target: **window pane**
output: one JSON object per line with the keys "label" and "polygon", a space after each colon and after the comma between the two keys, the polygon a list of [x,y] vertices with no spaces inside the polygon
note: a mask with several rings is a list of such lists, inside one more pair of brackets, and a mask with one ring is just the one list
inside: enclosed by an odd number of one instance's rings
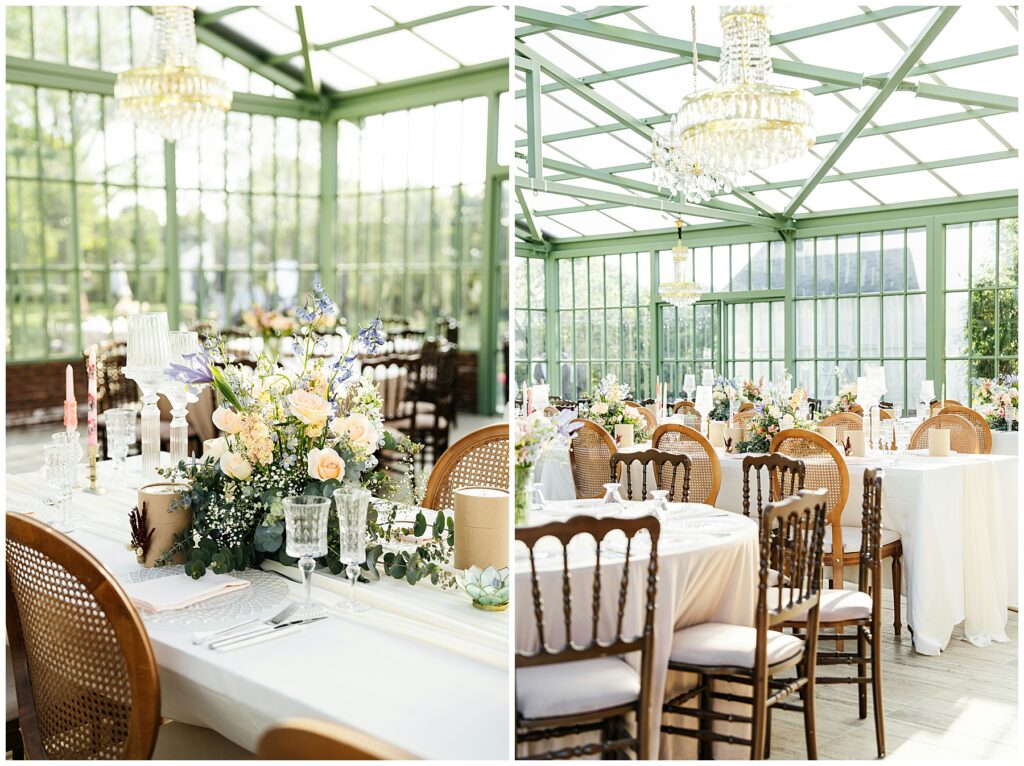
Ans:
{"label": "window pane", "polygon": [[1017,285],[1018,261],[1018,219],[1005,219],[999,222],[999,283],[1001,287]]}
{"label": "window pane", "polygon": [[881,273],[879,234],[863,234],[860,238],[860,257],[861,293],[872,293],[880,291]]}
{"label": "window pane", "polygon": [[861,299],[860,308],[860,356],[876,358],[880,355],[880,335],[881,323],[879,299],[875,297],[866,297]]}
{"label": "window pane", "polygon": [[883,354],[888,357],[901,356],[904,352],[904,298],[901,294],[896,296],[885,296],[883,300],[884,325],[883,340]]}
{"label": "window pane", "polygon": [[971,287],[990,287],[995,285],[995,251],[996,247],[995,238],[996,227],[994,221],[972,223],[971,240],[972,270]]}
{"label": "window pane", "polygon": [[796,321],[796,355],[800,358],[814,358],[814,301],[797,301],[795,305]]}
{"label": "window pane", "polygon": [[907,279],[907,289],[911,291],[916,290],[924,290],[927,284],[926,269],[927,260],[926,243],[926,234],[923,228],[907,230],[908,265],[909,271]]}
{"label": "window pane", "polygon": [[836,276],[835,239],[831,237],[821,237],[816,240],[817,286],[817,295],[833,295],[836,290]]}
{"label": "window pane", "polygon": [[785,289],[785,243],[780,241],[773,241],[770,245],[771,271],[771,289]]}
{"label": "window pane", "polygon": [[823,299],[817,301],[817,355],[818,359],[833,357],[836,352],[836,299]]}
{"label": "window pane", "polygon": [[795,260],[796,276],[796,286],[795,295],[800,296],[809,296],[814,295],[814,239],[809,239],[796,240]]}
{"label": "window pane", "polygon": [[945,309],[946,331],[946,357],[957,357],[966,356],[968,352],[967,341],[969,320],[967,310],[967,303],[968,293],[950,293],[946,295]]}
{"label": "window pane", "polygon": [[754,243],[750,245],[750,270],[751,280],[750,289],[755,290],[759,290],[768,289],[769,283],[768,265],[769,261],[768,243]]}
{"label": "window pane", "polygon": [[839,237],[839,293],[845,295],[857,294],[858,286],[858,272],[857,235],[844,235]]}
{"label": "window pane", "polygon": [[963,288],[967,287],[968,273],[969,241],[969,228],[967,224],[946,226],[946,244],[945,248],[946,268],[946,289]]}
{"label": "window pane", "polygon": [[[888,292],[901,291],[905,290],[904,267],[904,231],[887,231],[883,236],[884,251],[883,256],[883,291]],[[865,234],[862,238],[862,252],[864,248]]]}
{"label": "window pane", "polygon": [[907,295],[907,356],[924,356],[926,352],[926,296],[923,294]]}

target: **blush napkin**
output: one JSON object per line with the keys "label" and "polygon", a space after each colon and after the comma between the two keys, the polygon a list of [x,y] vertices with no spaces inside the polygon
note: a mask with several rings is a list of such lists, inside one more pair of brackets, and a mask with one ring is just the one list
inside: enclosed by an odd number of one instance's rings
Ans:
{"label": "blush napkin", "polygon": [[183,574],[157,578],[142,582],[122,584],[133,604],[138,608],[156,612],[180,609],[222,595],[252,586],[250,581],[229,576],[210,573],[197,580]]}

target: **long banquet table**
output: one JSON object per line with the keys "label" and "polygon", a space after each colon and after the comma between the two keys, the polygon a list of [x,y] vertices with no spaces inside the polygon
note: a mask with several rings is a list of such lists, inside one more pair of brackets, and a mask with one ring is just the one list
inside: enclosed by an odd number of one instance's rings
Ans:
{"label": "long banquet table", "polygon": [[[343,584],[339,578],[318,572],[314,577],[314,597],[328,607],[329,619],[305,626],[298,633],[230,652],[217,652],[191,644],[194,630],[210,630],[236,623],[238,619],[199,625],[144,620],[159,666],[163,715],[178,721],[210,728],[252,752],[263,733],[275,723],[295,716],[334,721],[394,743],[416,756],[432,759],[506,759],[509,749],[508,612],[484,612],[473,609],[465,593],[384,580],[358,586],[357,597],[373,608],[358,615],[343,614],[334,607]],[[69,537],[89,550],[122,582],[140,569],[127,549],[129,509],[137,502],[135,490],[110,490],[101,497],[75,490],[72,502],[80,517],[78,529]],[[38,474],[7,475],[7,510],[16,510],[47,493]],[[100,484],[111,486],[110,463],[100,463]],[[36,504],[36,517],[45,522],[53,519],[53,510]],[[291,578],[298,578],[296,569],[266,563]],[[289,595],[294,601],[302,598],[299,584],[289,583]],[[142,458],[135,456],[128,463],[137,473]],[[274,614],[283,604],[276,604],[266,615]]]}
{"label": "long banquet table", "polygon": [[[904,592],[908,602],[903,624],[912,626],[914,647],[920,654],[935,655],[947,646],[955,626],[963,621],[966,637],[977,645],[1006,640],[1007,607],[1017,605],[1018,457],[1011,455],[953,455],[945,459],[906,453],[847,459],[851,491],[843,513],[843,525],[860,527],[863,474],[866,467],[884,468],[883,526],[901,533],[904,551]],[[574,494],[566,450],[555,451],[542,458],[534,472],[547,500],[566,499]],[[722,483],[715,507],[738,513],[742,511],[742,456],[726,455],[719,449]],[[648,443],[623,449],[622,451],[649,449]],[[855,567],[846,569],[852,578]]]}
{"label": "long banquet table", "polygon": [[[663,524],[658,553],[658,577],[655,618],[653,703],[649,729],[653,744],[652,758],[696,758],[696,740],[660,734],[662,700],[693,686],[696,679],[689,674],[667,672],[674,630],[710,621],[753,626],[758,555],[756,523],[735,514],[716,514],[713,507],[699,504],[671,504],[670,520]],[[577,537],[570,546],[570,564],[573,601],[573,638],[579,643],[588,643],[591,635],[591,604],[595,558],[592,539]],[[546,641],[549,646],[560,647],[565,639],[561,608],[562,560],[558,543],[551,538],[537,545],[546,555],[537,557],[538,580],[545,608]],[[529,559],[524,545],[516,543],[516,651],[533,653],[539,646],[530,587]],[[624,559],[606,545],[601,560],[602,584],[601,639],[611,639],[617,615],[618,590]],[[635,550],[630,560],[629,591],[623,625],[623,636],[636,635],[643,624],[648,556]],[[534,512],[529,520],[532,525],[569,518],[572,514],[593,514],[601,512],[592,502],[547,503],[543,512]],[[748,749],[716,742],[715,757],[747,758]],[[719,722],[715,731],[749,737],[748,725]],[[625,516],[651,513],[646,503],[629,503]],[[544,741],[536,747],[545,750],[571,743]],[[676,717],[679,726],[692,726],[694,719]],[[716,706],[716,710],[740,712],[729,705]],[[554,543],[554,548],[543,549],[544,542]]]}

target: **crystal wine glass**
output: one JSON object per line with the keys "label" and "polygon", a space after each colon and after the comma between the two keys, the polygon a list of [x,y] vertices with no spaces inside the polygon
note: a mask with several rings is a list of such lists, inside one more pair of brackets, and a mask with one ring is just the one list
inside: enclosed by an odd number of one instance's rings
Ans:
{"label": "crystal wine glass", "polygon": [[338,607],[349,612],[365,612],[369,607],[355,599],[355,590],[361,563],[366,561],[366,545],[367,513],[371,497],[369,491],[360,487],[345,486],[334,491],[333,495],[338,516],[339,528],[339,558],[346,563],[346,573],[351,585],[351,598],[339,602]]}
{"label": "crystal wine glass", "polygon": [[126,460],[127,454],[136,437],[136,427],[137,411],[133,408],[112,408],[105,411],[104,416],[106,425],[107,445],[109,456],[113,461],[113,466],[115,477],[115,486],[123,489],[126,485]]}
{"label": "crystal wine glass", "polygon": [[307,619],[323,616],[326,612],[323,605],[314,603],[311,594],[311,577],[316,564],[314,558],[327,555],[327,525],[330,506],[330,501],[322,497],[306,495],[285,497],[283,501],[286,527],[286,554],[299,558],[298,565],[302,576],[304,597],[303,602],[294,613],[294,619]]}
{"label": "crystal wine glass", "polygon": [[45,445],[43,449],[46,483],[58,491],[58,516],[53,525],[57,530],[66,533],[74,532],[77,526],[71,510],[71,491],[76,479],[77,460],[74,445],[69,443]]}
{"label": "crystal wine glass", "polygon": [[695,374],[689,373],[684,375],[683,390],[684,397],[687,397],[687,392],[692,393],[696,388],[696,383]]}

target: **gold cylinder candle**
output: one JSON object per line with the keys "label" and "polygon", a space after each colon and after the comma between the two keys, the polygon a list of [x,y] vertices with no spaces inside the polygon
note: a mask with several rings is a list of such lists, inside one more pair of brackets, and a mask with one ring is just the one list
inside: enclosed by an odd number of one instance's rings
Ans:
{"label": "gold cylinder candle", "polygon": [[724,447],[725,421],[710,420],[709,425],[709,440],[713,448],[720,448]]}
{"label": "gold cylinder candle", "polygon": [[454,513],[455,533],[454,569],[468,569],[472,564],[482,569],[491,566],[500,569],[508,566],[509,530],[509,492],[483,487],[463,487],[455,491]]}
{"label": "gold cylinder candle", "polygon": [[614,429],[614,436],[616,445],[620,448],[624,447],[633,446],[634,442],[634,426],[631,424],[617,424]]}
{"label": "gold cylinder candle", "polygon": [[950,430],[941,428],[932,428],[928,430],[928,454],[931,456],[950,456]]}
{"label": "gold cylinder candle", "polygon": [[[192,524],[192,509],[182,502],[176,502],[189,488],[187,484],[165,483],[156,483],[144,486],[138,492],[138,509],[146,514],[146,528],[147,534],[152,531],[148,546],[140,562],[145,567],[152,567],[175,543],[175,536],[182,536]],[[174,564],[184,563],[186,559],[185,551],[181,551],[170,557],[167,562]]]}

